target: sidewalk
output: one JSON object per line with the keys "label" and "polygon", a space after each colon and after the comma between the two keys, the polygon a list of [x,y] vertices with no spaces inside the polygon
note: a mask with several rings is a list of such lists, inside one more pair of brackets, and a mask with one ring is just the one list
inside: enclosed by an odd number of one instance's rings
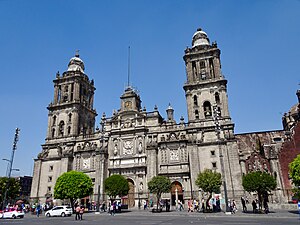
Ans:
{"label": "sidewalk", "polygon": [[[283,218],[289,218],[293,217],[298,218],[299,216],[299,211],[297,210],[271,210],[270,213],[266,214],[260,213],[253,213],[252,210],[245,213],[240,210],[239,210],[234,214],[230,214],[222,212],[213,213],[191,212],[187,212],[187,210],[181,211],[171,210],[170,212],[166,212],[164,209],[161,213],[154,213],[149,209],[146,210],[134,208],[129,210],[124,210],[120,213],[117,213],[116,216],[136,216],[134,217],[143,216],[169,216],[176,217],[180,216],[185,217],[250,217],[248,218],[255,217],[270,217],[274,218],[278,217]],[[84,217],[87,217],[110,216],[110,214],[106,212],[102,212],[98,214],[97,215],[95,211],[91,211],[84,213]],[[36,215],[32,215],[31,213],[27,213],[24,217],[36,217]],[[45,217],[44,213],[43,213],[39,216],[41,217]]]}
{"label": "sidewalk", "polygon": [[171,210],[170,212],[166,212],[165,210],[160,213],[154,213],[153,214],[151,210],[136,209],[132,209],[129,211],[120,213],[123,215],[133,216],[132,215],[136,216],[141,215],[152,215],[150,214],[157,216],[161,215],[164,216],[181,216],[202,217],[224,217],[222,216],[231,217],[282,217],[280,218],[287,217],[287,218],[294,217],[299,217],[299,211],[297,210],[271,210],[270,213],[266,214],[262,213],[253,213],[252,210],[244,213],[240,210],[239,210],[234,214],[230,214],[223,212],[210,213],[194,212],[187,212],[187,210],[181,211]]}

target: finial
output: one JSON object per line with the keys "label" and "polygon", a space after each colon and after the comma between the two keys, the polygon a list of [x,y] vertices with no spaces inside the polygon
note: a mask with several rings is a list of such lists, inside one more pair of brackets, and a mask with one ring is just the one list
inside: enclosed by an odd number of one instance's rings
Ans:
{"label": "finial", "polygon": [[198,28],[197,31],[202,31],[202,29],[200,28]]}
{"label": "finial", "polygon": [[170,102],[167,109],[170,110],[170,109],[173,110],[172,105],[171,107],[171,103]]}
{"label": "finial", "polygon": [[81,50],[76,50],[75,55],[75,57],[79,57],[79,51]]}
{"label": "finial", "polygon": [[102,118],[100,119],[105,119],[106,117],[105,111],[104,113],[103,111]]}

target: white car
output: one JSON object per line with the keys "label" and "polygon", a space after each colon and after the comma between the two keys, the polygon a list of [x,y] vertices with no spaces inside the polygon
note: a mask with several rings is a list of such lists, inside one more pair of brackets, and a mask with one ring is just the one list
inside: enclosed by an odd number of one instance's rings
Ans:
{"label": "white car", "polygon": [[61,216],[63,217],[67,216],[71,216],[73,212],[72,208],[69,206],[56,206],[51,209],[45,212],[45,216],[49,217],[52,216]]}
{"label": "white car", "polygon": [[17,209],[11,208],[9,209],[7,211],[7,209],[3,211],[0,211],[0,218],[7,219],[5,218],[10,218],[14,219],[19,218],[23,218],[25,214],[23,210],[18,211]]}

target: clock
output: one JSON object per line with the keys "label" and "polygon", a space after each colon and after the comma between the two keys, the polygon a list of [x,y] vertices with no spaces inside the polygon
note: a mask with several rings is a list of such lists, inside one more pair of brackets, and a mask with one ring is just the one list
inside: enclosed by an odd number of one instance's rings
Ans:
{"label": "clock", "polygon": [[125,104],[125,108],[127,109],[131,109],[132,107],[132,102],[130,101],[126,101]]}

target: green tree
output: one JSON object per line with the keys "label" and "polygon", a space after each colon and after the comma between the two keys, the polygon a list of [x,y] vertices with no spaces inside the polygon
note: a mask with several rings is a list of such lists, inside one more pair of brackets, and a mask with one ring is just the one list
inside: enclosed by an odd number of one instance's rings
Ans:
{"label": "green tree", "polygon": [[1,205],[0,209],[2,209],[4,202],[3,203],[5,194],[6,191],[6,204],[7,202],[11,203],[14,203],[14,200],[19,196],[20,192],[20,185],[19,181],[14,178],[2,177],[0,179],[0,201]]}
{"label": "green tree", "polygon": [[197,186],[205,192],[209,193],[209,196],[207,200],[206,201],[206,206],[210,205],[209,204],[209,202],[212,197],[212,193],[220,193],[220,189],[222,182],[221,178],[221,174],[215,171],[213,171],[209,169],[205,169],[204,171],[199,173],[195,182]]}
{"label": "green tree", "polygon": [[128,182],[124,177],[124,176],[117,174],[115,174],[105,179],[104,184],[105,193],[109,196],[112,202],[117,196],[121,197],[127,195],[129,190],[129,187]]}
{"label": "green tree", "polygon": [[257,171],[253,172],[251,172],[243,176],[242,180],[242,184],[245,191],[252,192],[256,192],[260,203],[260,207],[261,209],[261,204],[263,201],[267,201],[268,192],[275,190],[276,186],[277,186],[276,179],[271,175],[265,172]]}
{"label": "green tree", "polygon": [[91,195],[93,192],[93,184],[91,178],[87,175],[81,172],[75,171],[64,172],[61,176],[58,177],[54,189],[54,198],[59,199],[69,199],[72,207],[74,210],[74,200],[82,198]]}
{"label": "green tree", "polygon": [[289,174],[292,179],[292,183],[294,184],[295,188],[294,187],[293,191],[299,200],[300,198],[300,165],[300,153],[289,165]]}
{"label": "green tree", "polygon": [[157,200],[157,211],[158,209],[158,208],[162,193],[166,193],[170,192],[171,188],[171,184],[170,179],[164,176],[154,176],[148,183],[148,189],[150,192],[151,193],[156,194]]}

